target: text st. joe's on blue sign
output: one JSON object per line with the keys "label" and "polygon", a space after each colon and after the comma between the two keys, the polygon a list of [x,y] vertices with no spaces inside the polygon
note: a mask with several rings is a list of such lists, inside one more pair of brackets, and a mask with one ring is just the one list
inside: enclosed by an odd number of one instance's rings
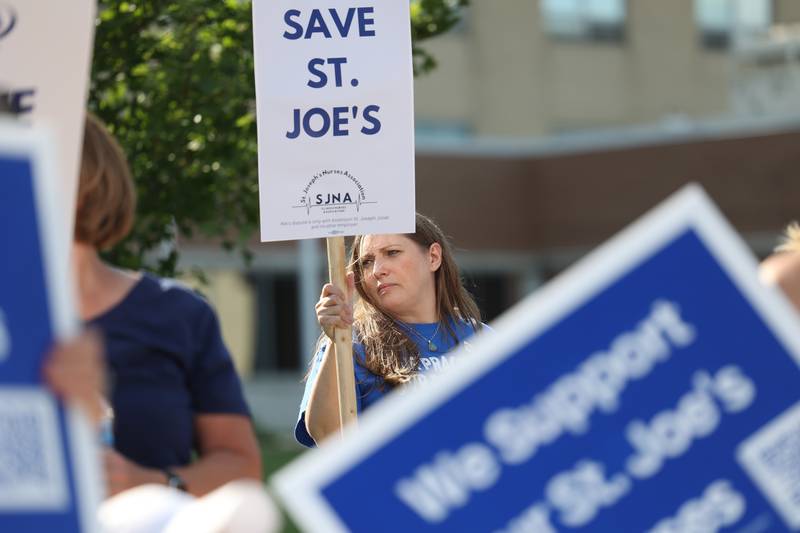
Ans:
{"label": "text st. joe's on blue sign", "polygon": [[305,526],[311,530],[368,530],[378,522],[382,531],[488,531],[498,533],[549,533],[559,531],[644,531],[655,533],[702,530],[710,533],[732,527],[764,531],[787,531],[800,525],[800,510],[781,499],[785,487],[800,487],[800,474],[780,467],[792,458],[792,443],[800,443],[800,377],[795,318],[786,303],[757,285],[754,262],[701,193],[690,188],[564,277],[511,312],[468,351],[458,353],[461,364],[412,395],[390,399],[366,414],[359,430],[280,475],[275,484],[291,508],[306,508]]}

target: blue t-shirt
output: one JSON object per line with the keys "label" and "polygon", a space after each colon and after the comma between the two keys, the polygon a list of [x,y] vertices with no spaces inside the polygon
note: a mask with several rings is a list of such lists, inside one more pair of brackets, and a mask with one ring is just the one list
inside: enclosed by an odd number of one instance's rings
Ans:
{"label": "blue t-shirt", "polygon": [[[439,327],[437,323],[406,324],[410,332],[409,337],[416,345],[420,354],[420,360],[418,380],[423,381],[427,372],[437,372],[446,368],[452,363],[452,357],[446,354],[458,344],[447,331]],[[391,386],[384,383],[382,378],[370,372],[365,366],[366,356],[364,346],[354,339],[353,350],[355,376],[357,409],[359,413],[367,409],[391,391]],[[315,447],[315,442],[308,432],[305,422],[305,412],[312,388],[320,368],[327,342],[324,342],[317,352],[312,363],[312,367],[306,382],[304,394],[301,402],[299,415],[295,430],[295,438],[301,444],[308,447]],[[474,327],[466,322],[451,323],[461,344],[476,332]],[[431,350],[428,343],[429,338],[437,350]]]}
{"label": "blue t-shirt", "polygon": [[234,414],[249,416],[239,380],[222,338],[216,314],[206,301],[177,282],[145,274],[119,304],[89,322],[104,334],[110,382],[110,402],[114,412],[113,432],[115,449],[129,459],[143,466],[157,468],[188,465],[195,445],[194,418],[197,414]]}

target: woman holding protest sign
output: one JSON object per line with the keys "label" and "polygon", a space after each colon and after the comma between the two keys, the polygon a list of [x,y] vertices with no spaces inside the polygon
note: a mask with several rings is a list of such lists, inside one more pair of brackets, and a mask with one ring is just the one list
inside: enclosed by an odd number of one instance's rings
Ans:
{"label": "woman holding protest sign", "polygon": [[[424,378],[426,372],[442,370],[452,363],[446,353],[483,328],[478,307],[463,285],[447,239],[435,223],[424,215],[416,214],[416,233],[405,235],[396,234],[357,236],[352,244],[347,293],[329,283],[324,286],[316,308],[317,319],[323,330],[307,383],[294,436],[302,445],[311,446],[339,430],[338,400],[333,337],[333,329],[353,326],[356,399],[359,412],[368,408],[394,388]],[[353,303],[356,290],[359,298]]]}
{"label": "woman holding protest sign", "polygon": [[203,299],[175,282],[144,273],[123,271],[104,263],[97,251],[109,248],[126,236],[132,225],[135,199],[133,185],[122,149],[95,117],[87,117],[77,205],[73,258],[77,281],[79,309],[83,320],[104,334],[109,371],[110,404],[113,409],[113,449],[109,448],[104,456],[109,495],[146,483],[166,484],[200,496],[237,478],[260,478],[260,455],[241,387],[223,340],[214,311]]}

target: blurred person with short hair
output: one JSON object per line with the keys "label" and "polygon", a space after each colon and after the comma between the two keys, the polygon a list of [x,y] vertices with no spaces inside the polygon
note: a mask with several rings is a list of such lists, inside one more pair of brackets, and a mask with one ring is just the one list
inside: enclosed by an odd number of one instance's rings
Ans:
{"label": "blurred person with short hair", "polygon": [[151,274],[118,269],[104,262],[97,253],[113,246],[127,235],[133,224],[136,194],[123,150],[98,119],[88,113],[86,121],[74,233],[73,256],[80,316],[89,325],[104,334],[109,375],[109,402],[113,410],[113,448],[106,449],[104,461],[109,496],[143,484],[167,485],[201,496],[237,478],[261,479],[260,453],[239,380],[221,335],[216,315],[206,300],[172,280],[162,279]]}

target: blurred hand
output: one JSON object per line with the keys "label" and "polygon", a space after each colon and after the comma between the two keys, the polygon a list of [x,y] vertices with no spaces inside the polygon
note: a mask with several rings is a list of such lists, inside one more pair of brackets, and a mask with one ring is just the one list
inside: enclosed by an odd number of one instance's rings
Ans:
{"label": "blurred hand", "polygon": [[761,263],[760,272],[761,279],[766,283],[772,285],[777,285],[785,294],[796,309],[800,312],[800,252],[782,252],[771,255]]}
{"label": "blurred hand", "polygon": [[114,450],[109,448],[104,448],[103,455],[103,462],[107,487],[107,496],[111,497],[123,491],[145,484],[165,484],[166,480],[165,474],[158,470],[143,467],[126,458]]}
{"label": "blurred hand", "polygon": [[54,393],[67,402],[75,405],[84,411],[94,424],[98,425],[104,413],[105,405],[103,398],[105,386],[105,370],[103,356],[103,345],[99,335],[95,332],[90,330],[73,339],[59,343],[51,352],[43,367],[43,375],[46,382]]}
{"label": "blurred hand", "polygon": [[354,278],[352,273],[347,274],[347,292],[329,283],[323,286],[320,298],[315,307],[317,319],[326,336],[333,340],[335,329],[344,329],[350,327],[353,322],[353,312]]}

